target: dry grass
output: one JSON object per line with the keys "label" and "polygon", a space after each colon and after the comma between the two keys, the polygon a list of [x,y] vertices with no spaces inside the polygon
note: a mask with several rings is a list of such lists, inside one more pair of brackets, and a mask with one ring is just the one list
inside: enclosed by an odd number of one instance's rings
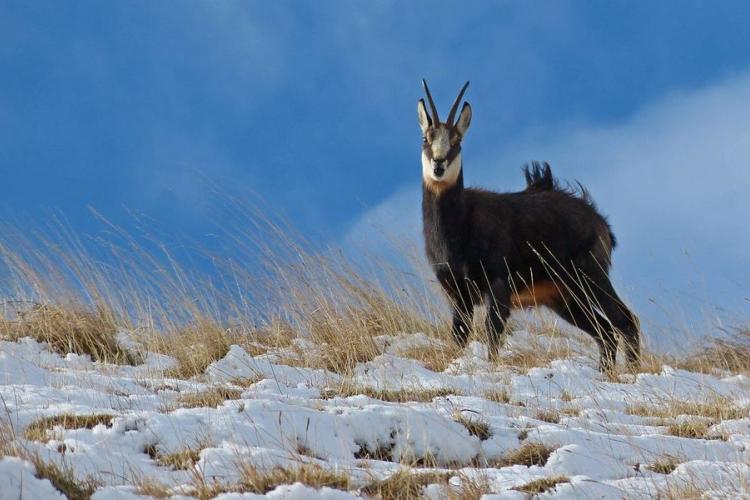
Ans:
{"label": "dry grass", "polygon": [[13,456],[31,462],[35,468],[35,477],[49,480],[53,487],[62,493],[70,500],[89,500],[100,484],[97,480],[89,476],[82,479],[78,479],[71,468],[66,466],[60,466],[44,460],[36,453],[28,450],[20,445],[12,429],[4,424],[0,424],[0,456]]}
{"label": "dry grass", "polygon": [[688,402],[673,400],[661,402],[657,405],[645,405],[641,404],[628,406],[626,409],[627,414],[645,417],[672,418],[682,415],[689,415],[710,418],[716,420],[727,420],[744,418],[750,415],[750,409],[736,406],[732,401],[726,398],[717,398],[709,402],[704,403]]}
{"label": "dry grass", "polygon": [[555,476],[551,477],[538,479],[517,487],[511,489],[533,495],[544,493],[554,489],[558,484],[570,482],[566,476]]}
{"label": "dry grass", "polygon": [[693,353],[678,360],[676,367],[692,371],[706,373],[714,373],[718,370],[724,370],[736,374],[750,375],[750,329],[746,327],[738,327],[729,331],[725,338],[711,339],[700,349]]}
{"label": "dry grass", "polygon": [[[307,366],[313,368],[322,368],[344,375],[351,374],[358,363],[370,361],[383,352],[373,338],[379,335],[394,334],[400,332],[435,331],[435,327],[405,308],[382,296],[370,295],[371,291],[365,288],[366,284],[357,276],[353,283],[346,282],[353,277],[340,277],[348,292],[357,294],[357,301],[363,301],[366,305],[361,308],[339,310],[340,308],[331,304],[321,304],[322,309],[313,313],[302,322],[301,328],[309,331],[311,340],[319,346],[319,351],[307,356]],[[420,361],[428,368],[437,371],[442,371],[452,359],[453,350],[436,347],[404,352],[402,357],[411,357]]]}
{"label": "dry grass", "polygon": [[489,480],[485,476],[481,476],[471,479],[467,476],[463,474],[459,474],[460,484],[459,488],[452,488],[449,492],[449,498],[452,500],[480,500],[483,496],[492,492],[490,486]]}
{"label": "dry grass", "polygon": [[549,423],[558,424],[560,423],[561,415],[558,410],[547,409],[543,409],[538,411],[535,416],[536,419]]}
{"label": "dry grass", "polygon": [[488,400],[503,404],[510,404],[511,400],[510,396],[507,390],[503,389],[499,389],[501,390],[488,391],[483,394],[483,397]]}
{"label": "dry grass", "polygon": [[646,352],[642,354],[640,373],[660,373],[665,365],[693,372],[717,375],[728,372],[734,374],[741,374],[750,375],[750,328],[743,326],[722,331],[724,335],[720,338],[709,338],[698,348],[684,355],[676,356]]}
{"label": "dry grass", "polygon": [[386,461],[393,461],[393,444],[383,445],[379,446],[374,449],[370,449],[366,444],[359,443],[359,449],[355,454],[355,458],[360,459]]}
{"label": "dry grass", "polygon": [[206,368],[212,363],[221,359],[227,354],[231,345],[236,344],[241,346],[251,355],[263,354],[266,350],[249,341],[249,332],[239,327],[223,327],[218,323],[207,318],[199,318],[194,323],[172,328],[163,335],[153,335],[149,337],[147,346],[150,351],[166,354],[174,357],[177,361],[177,366],[164,372],[166,377],[186,379],[204,373]]}
{"label": "dry grass", "polygon": [[667,500],[702,500],[706,498],[742,498],[746,491],[736,491],[736,496],[730,496],[726,490],[722,490],[723,496],[707,496],[705,491],[697,487],[697,485],[689,483],[668,483],[666,487],[658,489],[655,493],[655,498]]}
{"label": "dry grass", "polygon": [[525,373],[532,368],[543,367],[555,360],[569,358],[575,354],[567,348],[561,346],[547,347],[543,347],[539,345],[534,345],[522,348],[517,348],[499,358],[500,364],[511,366],[517,368],[520,372]]}
{"label": "dry grass", "polygon": [[554,449],[539,443],[525,443],[519,448],[510,452],[499,459],[492,461],[491,466],[497,468],[515,465],[533,466],[532,465],[544,466],[549,458]]}
{"label": "dry grass", "polygon": [[182,394],[177,398],[176,403],[177,407],[182,408],[194,408],[205,407],[214,408],[219,406],[228,400],[233,400],[241,398],[242,390],[218,386],[205,391],[196,393],[186,393]]}
{"label": "dry grass", "polygon": [[567,407],[569,408],[564,408],[560,410],[560,414],[565,416],[572,417],[576,417],[580,416],[582,412],[582,408],[572,407]]}
{"label": "dry grass", "polygon": [[643,348],[641,349],[640,362],[638,372],[640,373],[659,374],[663,371],[664,365],[673,366],[677,365],[676,359],[667,355],[657,354]]}
{"label": "dry grass", "polygon": [[453,474],[444,472],[413,472],[407,469],[402,469],[382,480],[374,481],[360,490],[366,495],[376,497],[382,500],[409,500],[422,498],[422,491],[425,486],[432,484],[440,484],[447,485],[449,480]]}
{"label": "dry grass", "polygon": [[[87,353],[97,360],[122,363],[138,363],[138,357],[119,346],[114,339],[119,328],[127,330],[146,352],[157,352],[175,357],[179,365],[165,375],[185,379],[202,374],[211,363],[225,356],[231,344],[239,344],[253,356],[291,343],[300,336],[319,346],[314,352],[305,352],[301,359],[305,366],[347,374],[359,363],[381,354],[373,338],[378,335],[420,331],[446,341],[444,348],[406,353],[436,371],[445,368],[456,352],[443,317],[447,309],[421,277],[360,256],[356,265],[341,255],[315,249],[283,221],[269,217],[243,199],[226,199],[226,212],[217,231],[232,246],[226,254],[205,252],[198,244],[177,245],[182,253],[176,254],[153,237],[145,225],[143,234],[134,236],[97,215],[107,236],[84,240],[63,225],[38,233],[2,226],[0,245],[0,310],[0,329],[9,339],[27,335],[49,342],[55,351]],[[14,304],[44,304],[18,314],[12,311]],[[200,259],[206,266],[193,265]]]}
{"label": "dry grass", "polygon": [[[711,426],[719,421],[743,418],[748,415],[748,410],[736,406],[729,400],[725,398],[717,398],[712,401],[704,403],[673,401],[665,402],[660,405],[632,405],[626,408],[626,413],[632,415],[662,419],[668,425],[667,434],[679,437],[698,439],[724,439],[724,436],[713,435],[709,431]],[[675,421],[679,416],[696,417],[698,418]]]}
{"label": "dry grass", "polygon": [[647,469],[660,474],[669,474],[675,470],[680,463],[680,461],[675,457],[670,455],[666,455],[661,457],[656,461],[652,464],[646,466]]}
{"label": "dry grass", "polygon": [[398,352],[400,357],[417,360],[428,369],[435,372],[444,372],[452,362],[461,355],[461,350],[454,342],[450,343],[437,343],[432,345],[416,347]]}
{"label": "dry grass", "polygon": [[148,497],[159,499],[165,499],[172,496],[168,487],[164,484],[153,478],[144,478],[137,482],[136,489],[137,494]]}
{"label": "dry grass", "polygon": [[68,467],[61,467],[50,462],[46,462],[37,457],[32,457],[30,461],[33,463],[36,469],[36,477],[43,479],[48,479],[56,489],[62,493],[70,500],[89,500],[99,486],[99,482],[90,477],[83,480],[77,479],[72,469]]}
{"label": "dry grass", "polygon": [[245,377],[239,377],[231,379],[230,382],[234,385],[244,388],[248,388],[261,381],[265,378],[259,374],[255,376]]}
{"label": "dry grass", "polygon": [[492,432],[489,423],[479,417],[466,414],[462,412],[457,412],[453,417],[455,421],[461,424],[466,428],[470,435],[478,437],[482,441],[489,439],[492,435]]}
{"label": "dry grass", "polygon": [[277,318],[273,318],[264,325],[254,329],[247,337],[261,346],[277,348],[287,347],[291,346],[294,340],[299,336],[299,332],[287,321]]}
{"label": "dry grass", "polygon": [[[319,347],[317,353],[306,353],[306,366],[325,369],[341,374],[350,374],[357,363],[369,361],[382,353],[374,338],[380,335],[419,331],[446,340],[447,328],[436,328],[433,319],[439,315],[435,307],[436,303],[429,290],[405,277],[400,271],[391,275],[382,262],[377,263],[379,277],[374,279],[363,274],[342,256],[313,255],[296,246],[294,260],[303,261],[305,265],[275,266],[275,285],[284,296],[284,316],[297,332],[305,332],[307,337]],[[446,356],[437,350],[424,357],[423,361],[437,369],[446,362]]]}
{"label": "dry grass", "polygon": [[[120,347],[115,339],[118,330],[125,327],[146,350],[176,357],[178,366],[165,375],[186,379],[204,373],[209,364],[224,357],[232,344],[240,345],[252,355],[294,345],[299,336],[317,346],[294,362],[349,375],[357,364],[383,354],[374,338],[379,335],[421,331],[440,341],[429,347],[406,350],[401,355],[415,359],[433,371],[443,371],[459,353],[448,333],[445,303],[435,297],[432,274],[413,276],[374,261],[376,272],[367,274],[342,256],[313,249],[275,221],[242,218],[247,207],[239,206],[237,223],[231,221],[218,232],[232,244],[232,259],[210,254],[206,274],[181,267],[196,255],[174,256],[166,245],[138,239],[107,223],[113,237],[92,242],[93,251],[75,235],[25,239],[18,245],[9,240],[7,231],[0,231],[0,274],[3,300],[40,304],[16,314],[9,314],[6,306],[0,306],[0,333],[12,339],[29,336],[49,343],[56,352],[90,354],[94,360],[121,363],[138,363],[140,357]],[[670,365],[703,372],[715,372],[717,368],[750,374],[750,333],[744,330],[731,339],[718,341],[698,355],[670,361]],[[243,481],[234,491],[266,492],[275,485],[297,481],[315,486],[350,487],[346,478],[310,465],[298,469],[261,472],[251,467],[243,469]],[[322,397],[365,395],[393,402],[429,402],[454,392],[443,390],[377,390],[345,384],[325,392]],[[576,354],[561,345],[548,349],[532,343],[503,356],[504,363],[525,370]],[[426,481],[445,483],[450,476],[404,473],[367,487],[387,498],[406,498],[399,491],[420,493]],[[697,415],[715,419],[740,418],[749,412],[719,401],[689,406],[670,405],[665,414],[669,419],[679,415]],[[41,419],[24,430],[26,438],[45,442],[54,427],[77,428],[110,423],[111,416],[94,416],[92,421]],[[544,465],[553,449],[537,443],[525,443],[492,465]],[[217,406],[240,395],[236,389],[218,388],[203,393],[183,395],[179,403],[184,406]],[[154,457],[169,467],[191,469],[198,451],[186,449],[161,457],[153,450]],[[708,424],[674,424],[671,433],[687,437],[706,436]],[[466,419],[460,423],[481,439],[489,435],[489,426],[478,420]],[[39,469],[63,485],[66,471],[56,471],[42,464]],[[486,394],[487,398],[507,405],[511,400],[506,390]],[[208,498],[219,486],[203,482],[198,495]],[[647,357],[644,369],[654,369],[665,358]],[[87,485],[81,482],[71,496],[85,498]],[[656,415],[658,410],[632,407],[633,414]],[[559,422],[559,414],[537,416],[547,422]],[[390,456],[390,450],[377,450],[362,456]],[[553,328],[541,333],[550,337],[557,334]],[[434,460],[425,456],[420,463],[433,464]],[[518,438],[525,439],[529,433],[523,430]]]}
{"label": "dry grass", "polygon": [[82,428],[91,429],[99,425],[103,425],[111,427],[114,416],[106,414],[86,415],[79,415],[64,414],[46,417],[43,417],[34,421],[27,426],[23,433],[24,437],[29,440],[47,443],[51,439],[50,432],[56,427],[61,427],[64,429],[80,429]]}
{"label": "dry grass", "polygon": [[155,449],[150,455],[153,453],[156,457],[152,457],[160,466],[169,467],[176,470],[192,470],[200,458],[200,453],[201,449],[185,447],[177,451],[166,454],[159,454]]}
{"label": "dry grass", "polygon": [[670,424],[667,430],[667,434],[678,437],[697,439],[721,439],[720,437],[709,435],[710,424],[699,421],[686,421],[682,422]]}
{"label": "dry grass", "polygon": [[[238,464],[239,479],[237,483],[227,485],[212,480],[208,480],[199,475],[194,476],[191,495],[201,500],[208,500],[224,493],[246,493],[265,494],[282,485],[290,485],[298,482],[310,487],[318,489],[325,487],[341,490],[347,490],[351,487],[348,476],[328,470],[313,464],[304,464],[297,467],[289,468],[275,467],[270,470],[261,470],[249,464]],[[148,486],[157,494],[161,494],[165,490],[158,484]]]}
{"label": "dry grass", "polygon": [[341,397],[343,398],[362,395],[375,399],[384,401],[400,403],[411,402],[432,402],[435,398],[458,394],[458,391],[446,389],[403,389],[393,390],[381,389],[345,383],[338,387],[331,388],[321,391],[321,397],[324,399],[331,399],[335,397]]}
{"label": "dry grass", "polygon": [[325,487],[343,490],[348,490],[350,486],[350,481],[347,475],[331,471],[315,465],[307,464],[292,468],[284,468],[276,467],[269,471],[262,471],[250,465],[242,465],[240,469],[240,480],[238,486],[239,492],[263,494],[272,490],[279,485],[290,484],[298,482],[317,489]]}
{"label": "dry grass", "polygon": [[[359,490],[361,494],[382,500],[416,500],[424,498],[423,490],[426,486],[436,484],[440,485],[445,488],[441,493],[447,500],[478,500],[484,495],[490,492],[489,483],[483,478],[472,479],[461,473],[439,472],[417,472],[404,468],[381,480],[373,481]],[[449,484],[450,478],[458,478],[459,486]]]}
{"label": "dry grass", "polygon": [[37,304],[30,309],[20,312],[13,321],[0,316],[0,333],[5,339],[14,340],[24,337],[30,337],[39,342],[47,342],[53,351],[63,356],[69,353],[89,355],[94,361],[135,365],[142,361],[141,357],[121,347],[116,338],[118,330],[113,314],[102,307],[92,308],[85,308],[78,306],[62,306]]}

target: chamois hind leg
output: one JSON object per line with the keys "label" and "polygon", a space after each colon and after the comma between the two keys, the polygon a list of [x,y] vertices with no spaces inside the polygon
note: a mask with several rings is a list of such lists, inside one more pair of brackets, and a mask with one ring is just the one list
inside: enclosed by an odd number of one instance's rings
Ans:
{"label": "chamois hind leg", "polygon": [[[639,341],[639,323],[636,316],[626,307],[617,294],[606,273],[597,263],[593,263],[586,269],[582,266],[579,270],[576,282],[571,286],[572,296],[567,306],[568,311],[567,316],[571,318],[573,323],[594,337],[600,349],[600,369],[604,372],[610,371],[615,367],[618,338],[622,337],[625,344],[627,361],[630,369],[638,368],[640,350]],[[567,319],[566,314],[560,314]]]}
{"label": "chamois hind leg", "polygon": [[595,292],[598,300],[598,305],[606,317],[615,333],[623,338],[628,367],[632,370],[638,369],[640,361],[640,327],[638,318],[623,302],[617,294],[609,279],[598,283],[599,287],[597,292]]}
{"label": "chamois hind leg", "polygon": [[488,334],[488,342],[489,358],[491,362],[497,359],[499,347],[504,343],[506,332],[506,323],[510,313],[510,291],[506,280],[497,280],[492,284],[491,289],[485,298],[485,302],[487,307],[486,326]]}
{"label": "chamois hind leg", "polygon": [[597,344],[599,351],[599,370],[603,373],[608,373],[612,371],[615,365],[617,346],[617,338],[610,328],[597,318],[597,313],[590,307],[586,305],[585,298],[580,303],[578,298],[572,298],[569,302],[559,305],[554,308],[556,313],[569,323],[581,329],[593,337]]}

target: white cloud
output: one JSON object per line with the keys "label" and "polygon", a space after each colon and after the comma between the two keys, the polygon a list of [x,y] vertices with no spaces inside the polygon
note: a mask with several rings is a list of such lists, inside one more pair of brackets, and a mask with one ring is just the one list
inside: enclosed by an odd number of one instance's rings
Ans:
{"label": "white cloud", "polygon": [[[729,310],[729,318],[737,319],[747,314],[748,303],[743,292],[750,283],[747,257],[750,253],[750,204],[747,199],[750,183],[750,72],[703,90],[674,93],[642,108],[625,122],[608,126],[574,126],[564,130],[542,130],[528,133],[513,146],[478,159],[472,156],[470,139],[465,147],[465,175],[468,183],[511,192],[523,186],[518,166],[531,159],[548,160],[559,178],[580,180],[590,189],[602,212],[608,215],[621,244],[615,253],[615,279],[642,315],[654,321],[664,308],[670,316],[683,314],[691,322],[699,316],[694,309],[703,307],[715,315],[717,303]],[[366,213],[352,228],[347,237],[348,244],[372,244],[378,227],[419,242],[421,189],[415,184],[402,187],[384,202]],[[417,147],[415,143],[414,169],[419,170]]]}

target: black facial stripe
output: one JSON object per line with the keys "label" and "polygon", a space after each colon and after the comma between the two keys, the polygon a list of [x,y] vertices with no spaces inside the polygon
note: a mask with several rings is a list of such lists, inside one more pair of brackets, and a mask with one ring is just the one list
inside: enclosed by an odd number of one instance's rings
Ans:
{"label": "black facial stripe", "polygon": [[[449,164],[454,160],[461,151],[461,146],[459,142],[451,147],[448,153],[444,159]],[[427,157],[431,160],[433,159],[431,147],[427,145],[423,148]]]}
{"label": "black facial stripe", "polygon": [[461,151],[461,147],[460,143],[457,143],[451,147],[446,157],[447,164],[451,164],[453,161]]}

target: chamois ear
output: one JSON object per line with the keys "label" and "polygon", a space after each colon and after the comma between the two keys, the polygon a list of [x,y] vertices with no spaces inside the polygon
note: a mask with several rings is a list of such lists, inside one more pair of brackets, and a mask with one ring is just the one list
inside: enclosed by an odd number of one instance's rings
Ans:
{"label": "chamois ear", "polygon": [[472,114],[471,107],[467,101],[463,105],[459,118],[456,124],[456,128],[462,137],[465,135],[470,125]]}
{"label": "chamois ear", "polygon": [[432,124],[432,121],[429,116],[426,109],[424,100],[420,99],[418,102],[417,113],[418,111],[418,119],[421,130],[423,134],[425,133]]}

